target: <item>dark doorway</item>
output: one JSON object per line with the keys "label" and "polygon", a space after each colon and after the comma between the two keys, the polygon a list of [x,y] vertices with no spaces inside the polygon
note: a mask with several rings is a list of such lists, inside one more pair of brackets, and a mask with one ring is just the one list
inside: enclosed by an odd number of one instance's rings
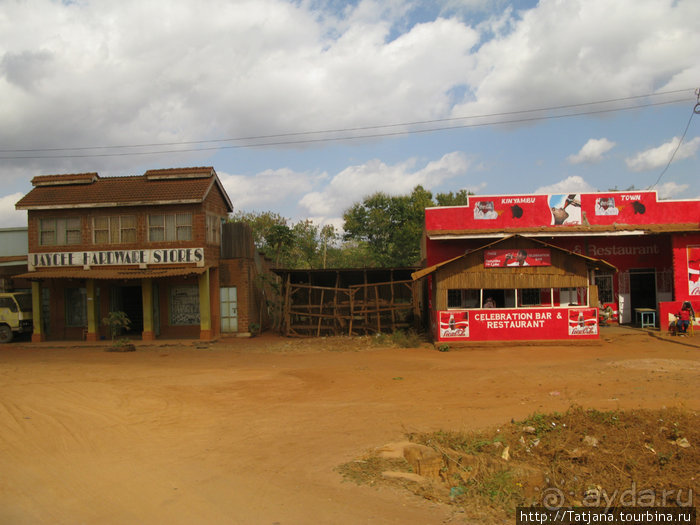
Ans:
{"label": "dark doorway", "polygon": [[632,319],[635,320],[635,309],[640,308],[650,308],[655,310],[657,308],[656,291],[656,279],[655,270],[653,269],[631,269],[629,274],[630,278],[630,305],[632,313]]}
{"label": "dark doorway", "polygon": [[131,322],[129,330],[124,333],[134,335],[140,335],[143,330],[143,313],[142,292],[140,286],[114,286],[111,291],[111,311],[124,311]]}

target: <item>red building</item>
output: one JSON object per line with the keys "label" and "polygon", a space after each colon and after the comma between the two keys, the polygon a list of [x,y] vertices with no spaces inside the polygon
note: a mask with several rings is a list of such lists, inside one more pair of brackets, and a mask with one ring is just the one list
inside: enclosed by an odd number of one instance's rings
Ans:
{"label": "red building", "polygon": [[[621,323],[655,324],[665,328],[670,316],[679,310],[682,302],[690,299],[696,311],[700,307],[700,200],[658,200],[656,192],[649,191],[595,193],[593,194],[471,196],[467,206],[427,208],[425,214],[425,257],[428,268],[479,249],[497,240],[515,234],[604,263],[588,273],[589,284],[598,287],[591,296],[577,298],[574,303],[569,296],[573,290],[560,290],[555,286],[547,299],[548,294],[527,288],[527,306],[523,306],[516,289],[487,290],[499,309],[511,309],[519,313],[521,308],[558,308],[567,303],[596,308],[599,300],[603,305],[611,305]],[[438,323],[442,311],[436,308],[432,277],[428,281],[433,332],[439,340]],[[494,267],[516,264],[514,251],[512,259],[500,266],[497,256],[502,254],[483,254],[485,272],[490,264]],[[522,253],[522,266],[540,267],[545,275],[550,262],[538,266],[535,247],[529,262]],[[476,309],[484,309],[483,287]],[[555,287],[566,299],[557,301],[554,296]],[[545,258],[551,249],[544,246]],[[461,310],[451,306],[444,311]],[[498,334],[507,339],[507,334]]]}
{"label": "red building", "polygon": [[[250,290],[256,266],[252,256],[221,258],[222,224],[232,210],[232,204],[212,167],[151,170],[140,176],[102,178],[96,173],[36,176],[32,181],[34,188],[16,204],[16,208],[28,210],[28,272],[19,276],[32,282],[34,322],[33,340],[56,339],[80,339],[95,340],[110,336],[101,321],[112,311],[124,311],[131,321],[131,332],[143,339],[191,337],[209,340],[222,332],[245,332],[256,319],[249,316]],[[238,296],[245,300],[240,317],[238,311]]]}

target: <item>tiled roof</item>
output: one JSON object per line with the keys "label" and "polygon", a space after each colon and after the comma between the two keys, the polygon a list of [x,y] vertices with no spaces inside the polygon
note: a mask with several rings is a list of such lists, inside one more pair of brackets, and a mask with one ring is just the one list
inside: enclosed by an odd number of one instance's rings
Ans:
{"label": "tiled roof", "polygon": [[53,175],[43,175],[34,177],[31,182],[34,186],[66,184],[88,184],[93,182],[100,177],[96,172],[92,172],[88,173],[69,174]]}
{"label": "tiled roof", "polygon": [[35,187],[16,204],[16,209],[55,209],[81,207],[167,204],[202,202],[215,183],[231,209],[230,201],[213,168],[207,167],[160,170],[151,170],[142,176],[118,177],[100,177],[96,174],[47,175],[34,178],[32,182]]}

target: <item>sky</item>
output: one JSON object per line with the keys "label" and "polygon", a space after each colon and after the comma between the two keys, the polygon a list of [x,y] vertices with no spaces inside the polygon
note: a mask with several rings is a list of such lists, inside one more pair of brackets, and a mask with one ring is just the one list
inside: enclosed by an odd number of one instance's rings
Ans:
{"label": "sky", "polygon": [[435,193],[466,189],[479,195],[562,193],[655,188],[661,198],[700,198],[700,114],[694,114],[700,85],[699,33],[700,3],[696,0],[440,0],[119,0],[0,0],[0,227],[26,226],[26,212],[14,210],[14,204],[31,189],[31,178],[41,174],[98,172],[101,177],[139,175],[150,169],[213,165],[237,211],[271,211],[295,221],[303,219],[342,227],[342,212],[371,193],[407,194],[418,184]]}

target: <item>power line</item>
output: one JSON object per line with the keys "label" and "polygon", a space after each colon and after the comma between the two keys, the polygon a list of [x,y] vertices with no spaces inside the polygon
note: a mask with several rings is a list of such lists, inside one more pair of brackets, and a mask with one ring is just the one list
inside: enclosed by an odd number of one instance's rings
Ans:
{"label": "power line", "polygon": [[[686,102],[687,98],[681,99],[623,107],[562,114],[500,120],[494,121],[388,132],[332,137],[276,141],[226,146],[222,145],[199,148],[171,149],[152,151],[136,151],[112,153],[99,153],[43,155],[16,155],[0,156],[0,160],[25,159],[89,158],[100,157],[138,156],[209,151],[215,150],[294,145],[397,136],[476,127],[524,123],[542,120],[565,118],[630,110]],[[450,122],[465,120],[501,117],[548,111],[552,111],[634,100],[664,95],[670,95],[688,91],[685,89],[582,103],[487,114],[381,125],[264,135],[234,138],[160,143],[150,143],[127,145],[93,146],[70,148],[60,148],[10,149],[0,150],[0,153],[30,153],[82,151],[205,144],[220,144],[226,142],[234,142],[338,133],[346,133]]]}
{"label": "power line", "polygon": [[675,156],[684,140],[694,115],[696,114],[700,114],[700,88],[695,90],[697,102],[692,110],[685,128],[679,140],[677,145],[668,161],[668,162],[658,177],[655,183],[651,185],[648,189],[650,190],[654,188],[660,181],[670,166]]}

